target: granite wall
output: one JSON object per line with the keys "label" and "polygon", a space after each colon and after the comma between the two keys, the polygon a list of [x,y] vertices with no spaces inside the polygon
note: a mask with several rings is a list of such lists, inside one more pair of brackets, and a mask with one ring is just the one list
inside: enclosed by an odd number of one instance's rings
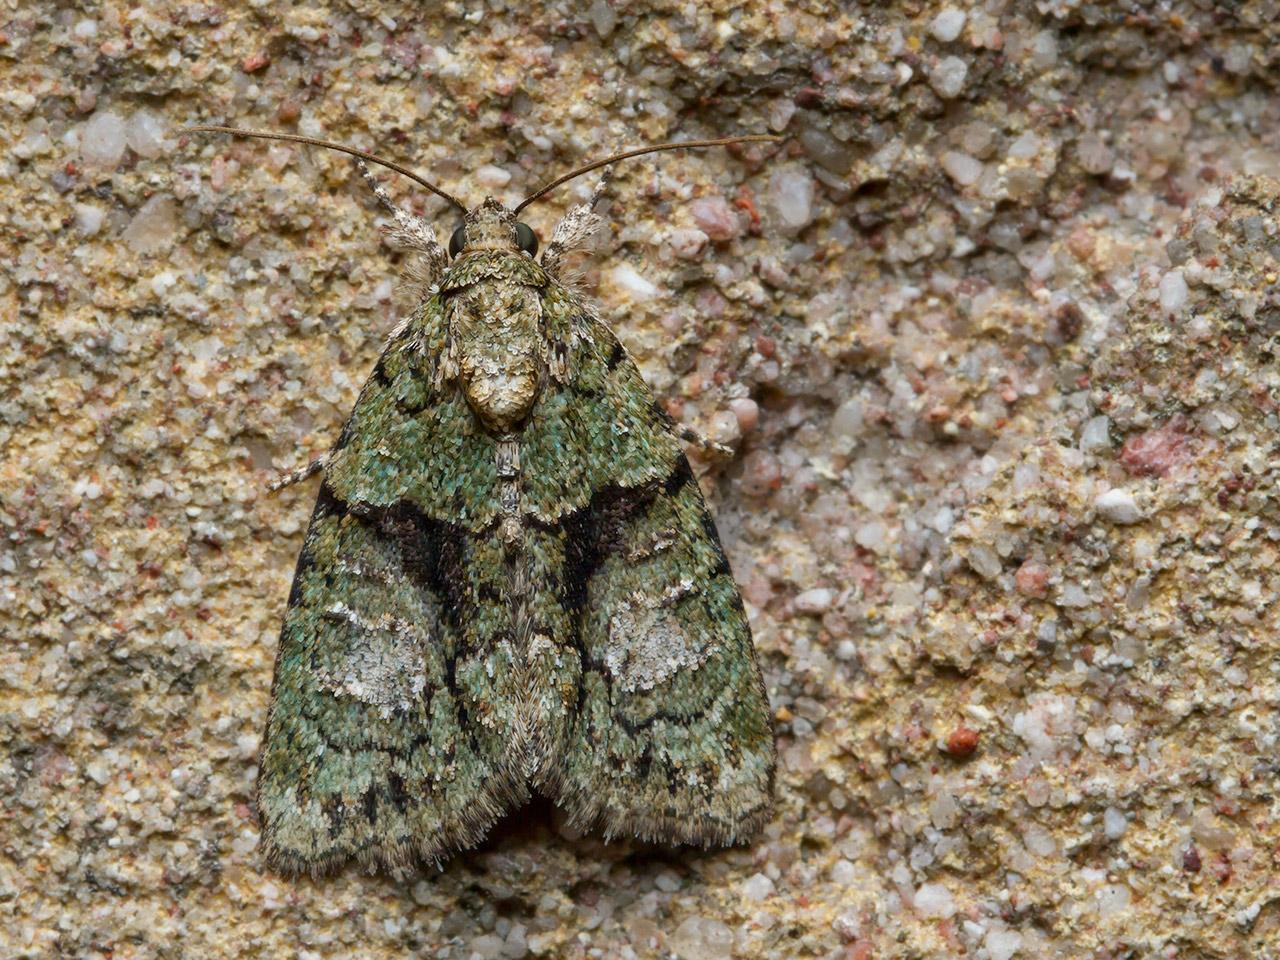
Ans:
{"label": "granite wall", "polygon": [[[593,0],[588,3],[38,3],[16,0],[0,10],[0,663],[0,956],[19,958],[512,958],[1273,958],[1280,955],[1279,611],[1280,185],[1279,3],[870,3]],[[550,806],[534,806],[473,852],[404,880],[349,871],[321,881],[274,876],[260,865],[251,789],[280,620],[315,483],[268,495],[267,482],[327,448],[395,320],[401,255],[382,241],[383,215],[345,158],[308,149],[182,134],[191,122],[220,122],[336,138],[405,162],[463,196],[512,198],[602,150],[675,138],[776,131],[784,145],[662,155],[618,167],[603,237],[582,278],[675,416],[735,448],[732,460],[696,459],[750,612],[776,716],[781,763],[776,817],[753,847],[720,852],[667,850],[572,836]],[[444,204],[389,178],[395,196],[452,232]],[[542,237],[589,179],[529,210]]]}

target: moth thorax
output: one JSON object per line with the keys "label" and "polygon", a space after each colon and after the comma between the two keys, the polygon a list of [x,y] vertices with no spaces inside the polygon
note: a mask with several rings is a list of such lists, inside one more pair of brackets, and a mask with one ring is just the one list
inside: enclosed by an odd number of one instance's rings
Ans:
{"label": "moth thorax", "polygon": [[465,379],[464,393],[470,406],[485,425],[494,432],[505,433],[518,427],[527,417],[537,396],[539,381],[536,370],[504,371],[486,372],[478,370],[468,371],[465,358],[462,373]]}
{"label": "moth thorax", "polygon": [[470,407],[489,430],[498,433],[512,432],[527,418],[537,398],[542,378],[541,300],[535,290],[492,277],[458,291],[449,303],[450,325],[458,353],[458,367],[464,395]]}

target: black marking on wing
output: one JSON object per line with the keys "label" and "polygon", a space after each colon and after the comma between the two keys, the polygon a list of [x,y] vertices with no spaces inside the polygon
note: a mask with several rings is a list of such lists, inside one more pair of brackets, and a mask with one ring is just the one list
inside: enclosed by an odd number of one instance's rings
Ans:
{"label": "black marking on wing", "polygon": [[[687,459],[682,454],[667,478],[636,487],[609,486],[597,490],[588,505],[562,519],[565,541],[565,560],[562,603],[572,625],[568,640],[578,655],[583,668],[598,674],[612,692],[615,679],[607,665],[591,655],[582,636],[583,617],[592,578],[608,558],[627,546],[627,529],[633,519],[659,497],[673,498],[679,495],[689,483],[697,483]],[[699,709],[694,714],[660,711],[640,721],[633,722],[617,719],[633,735],[662,719],[685,724],[706,712]],[[728,572],[728,565],[711,517],[704,509],[703,524],[719,557],[715,572]],[[584,683],[579,685],[576,709],[580,716],[586,706],[587,688]]]}
{"label": "black marking on wing", "polygon": [[615,340],[612,345],[611,350],[606,362],[607,369],[611,371],[615,369],[626,357],[626,353],[625,349],[620,342]]}
{"label": "black marking on wing", "polygon": [[[392,506],[370,510],[381,534],[396,543],[406,573],[417,586],[430,592],[440,600],[441,612],[454,636],[462,638],[467,635],[467,622],[474,614],[472,602],[468,596],[465,560],[469,535],[459,527],[431,518],[410,501],[401,501]],[[469,739],[473,750],[478,754],[482,752],[457,679],[459,649],[443,649],[442,653],[444,664],[444,682],[456,711],[459,727]]]}
{"label": "black marking on wing", "polygon": [[[472,600],[468,597],[465,561],[468,541],[472,535],[462,528],[427,516],[414,504],[404,500],[388,508],[348,504],[325,483],[320,488],[310,527],[325,519],[352,516],[376,529],[378,535],[394,544],[405,574],[415,586],[437,598],[441,615],[454,637],[465,637],[467,621],[474,616]],[[445,649],[443,655],[445,685],[457,711],[459,727],[471,736],[473,749],[479,750],[456,676],[459,650]],[[288,601],[290,608],[299,602],[305,575],[315,563],[310,546],[305,543],[300,555]]]}
{"label": "black marking on wing", "polygon": [[565,517],[554,526],[563,526],[566,540],[564,577],[566,609],[576,617],[584,609],[590,580],[606,558],[624,544],[623,534],[629,521],[652,502],[663,484],[656,482],[631,488],[609,486],[596,490],[587,506]]}
{"label": "black marking on wing", "polygon": [[442,613],[451,628],[460,632],[468,605],[465,588],[464,563],[467,534],[460,527],[429,517],[410,501],[403,500],[389,507],[365,508],[361,511],[376,527],[379,534],[396,545],[406,574],[420,588],[428,591],[441,600]]}
{"label": "black marking on wing", "polygon": [[388,373],[386,369],[386,364],[388,357],[388,352],[384,352],[378,359],[371,374],[369,382],[373,383],[384,389],[390,389],[393,383],[392,377]]}

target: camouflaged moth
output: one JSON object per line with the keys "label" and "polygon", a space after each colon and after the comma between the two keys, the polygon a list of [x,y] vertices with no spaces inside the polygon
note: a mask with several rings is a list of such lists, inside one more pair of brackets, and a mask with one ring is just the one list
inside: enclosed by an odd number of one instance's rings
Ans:
{"label": "camouflaged moth", "polygon": [[[740,594],[680,440],[695,440],[659,406],[620,341],[561,277],[565,253],[602,222],[593,209],[605,184],[557,225],[540,260],[534,231],[515,218],[521,209],[570,178],[642,152],[776,138],[748,137],[658,145],[605,158],[549,183],[511,210],[491,197],[472,209],[402,167],[349,147],[288,135],[199,126],[197,130],[311,143],[359,156],[361,171],[397,223],[393,238],[422,255],[426,285],[419,305],[394,331],[331,451],[277,486],[320,472],[324,477],[294,578],[281,636],[258,775],[258,806],[266,856],[280,870],[320,872],[352,859],[396,871],[467,848],[536,792],[559,804],[574,828],[671,844],[729,845],[750,837],[770,815],[775,761],[771,717]],[[464,215],[445,252],[425,222],[397,207],[372,177],[363,159],[396,169],[457,206]]]}

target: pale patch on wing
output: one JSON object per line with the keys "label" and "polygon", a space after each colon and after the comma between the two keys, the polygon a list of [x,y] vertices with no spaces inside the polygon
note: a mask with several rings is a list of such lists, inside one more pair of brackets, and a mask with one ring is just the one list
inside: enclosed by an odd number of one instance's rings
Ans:
{"label": "pale patch on wing", "polygon": [[671,548],[677,541],[677,531],[671,526],[654,535],[648,543],[637,544],[630,549],[627,556],[628,560],[633,563],[648,559]]}
{"label": "pale patch on wing", "polygon": [[706,660],[709,652],[702,638],[690,635],[674,612],[675,605],[684,597],[694,592],[692,580],[687,578],[659,594],[637,591],[619,603],[609,621],[607,646],[604,658],[607,669],[625,691],[648,690],[686,669],[696,668]]}
{"label": "pale patch on wing", "polygon": [[384,719],[398,709],[406,709],[421,698],[426,682],[424,650],[429,638],[426,629],[386,613],[370,620],[340,601],[325,609],[325,618],[348,625],[344,632],[345,646],[341,660],[330,668],[317,671],[321,686],[336,695],[354,698],[376,709]]}

